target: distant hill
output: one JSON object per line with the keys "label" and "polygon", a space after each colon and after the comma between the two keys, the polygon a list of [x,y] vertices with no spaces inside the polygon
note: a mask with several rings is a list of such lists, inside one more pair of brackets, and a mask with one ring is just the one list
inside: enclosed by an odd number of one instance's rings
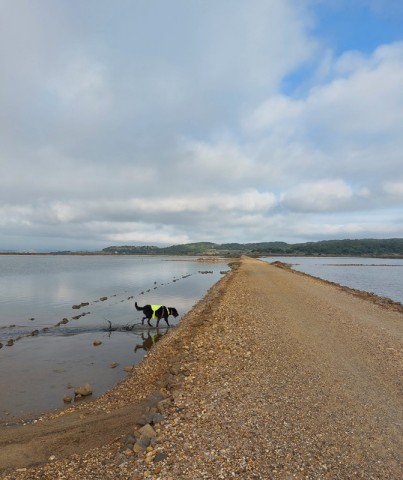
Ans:
{"label": "distant hill", "polygon": [[394,239],[380,239],[332,240],[292,244],[281,242],[267,242],[242,244],[238,243],[219,244],[208,242],[201,242],[177,245],[167,247],[147,246],[111,246],[103,249],[101,253],[108,254],[151,255],[216,256],[232,257],[243,255],[258,256],[287,255],[342,256],[403,257],[403,239],[396,238]]}

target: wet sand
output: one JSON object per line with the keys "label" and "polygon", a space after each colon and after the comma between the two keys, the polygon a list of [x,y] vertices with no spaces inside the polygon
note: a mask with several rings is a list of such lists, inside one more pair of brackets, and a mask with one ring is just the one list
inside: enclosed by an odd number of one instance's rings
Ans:
{"label": "wet sand", "polygon": [[[239,268],[226,275],[189,314],[182,319],[180,325],[163,338],[122,383],[97,400],[60,412],[49,413],[31,425],[0,427],[0,471],[3,479],[143,479],[214,479],[218,478],[263,479],[279,478],[340,479],[401,478],[403,445],[402,362],[403,316],[393,305],[373,303],[373,298],[353,294],[340,287],[257,260],[243,257]],[[148,435],[140,428],[146,423]],[[148,438],[148,445],[139,443]]]}

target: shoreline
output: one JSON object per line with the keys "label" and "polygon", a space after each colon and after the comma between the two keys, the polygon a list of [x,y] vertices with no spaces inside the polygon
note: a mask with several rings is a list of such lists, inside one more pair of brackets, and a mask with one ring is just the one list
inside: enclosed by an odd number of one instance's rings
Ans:
{"label": "shoreline", "polygon": [[[160,340],[140,362],[134,366],[132,372],[125,378],[99,397],[63,408],[47,411],[39,416],[25,416],[11,417],[0,423],[0,450],[6,458],[0,457],[0,478],[10,479],[25,478],[31,479],[31,472],[26,478],[25,473],[29,467],[38,464],[45,464],[54,456],[60,460],[83,449],[102,448],[105,442],[114,440],[126,425],[131,423],[134,427],[148,412],[150,405],[154,405],[154,395],[161,390],[165,390],[164,378],[170,375],[170,369],[180,361],[186,351],[185,343],[192,337],[192,333],[200,324],[198,317],[210,309],[210,304],[220,296],[233,271],[230,271],[211,287],[203,298],[183,317],[178,325]],[[110,415],[116,415],[118,431],[108,425],[99,434],[100,420]],[[78,436],[73,445],[66,445],[64,435],[59,431],[71,429],[73,437]],[[41,449],[36,444],[34,452],[29,452],[31,443],[41,436]],[[82,430],[77,424],[82,423],[88,429],[85,435],[77,432]],[[20,455],[21,450],[28,451],[24,457]],[[7,472],[13,472],[9,478]],[[22,440],[15,438],[22,436]]]}
{"label": "shoreline", "polygon": [[[246,254],[224,256],[222,255],[207,255],[203,253],[191,255],[183,254],[161,254],[114,253],[90,252],[21,252],[0,252],[0,256],[69,256],[110,256],[117,257],[121,256],[125,257],[129,256],[142,257],[185,257],[189,256],[189,258],[196,257],[220,261],[239,261],[240,258]],[[358,254],[354,255],[329,254],[315,255],[292,253],[270,253],[260,254],[257,256],[251,255],[248,257],[258,259],[270,257],[322,258],[358,258],[383,259],[403,259],[403,255],[397,254],[373,255],[362,255]]]}
{"label": "shoreline", "polygon": [[388,309],[392,309],[397,311],[403,313],[403,304],[399,302],[393,300],[388,297],[384,297],[368,291],[357,289],[351,287],[345,286],[339,283],[324,279],[320,277],[303,272],[292,268],[292,265],[282,262],[275,261],[270,264],[279,268],[285,269],[295,274],[304,276],[312,278],[329,285],[331,285],[343,291],[359,298],[367,300],[384,308]]}
{"label": "shoreline", "polygon": [[[169,463],[169,456],[162,458],[168,450],[163,439],[173,430],[177,417],[186,426],[198,412],[182,401],[183,390],[187,386],[190,390],[199,377],[194,377],[194,369],[201,376],[209,374],[209,357],[221,356],[240,356],[247,361],[252,354],[245,344],[238,350],[237,343],[243,340],[236,335],[231,341],[232,330],[227,332],[227,324],[220,313],[228,295],[237,291],[234,286],[240,277],[239,269],[234,269],[221,278],[182,320],[180,324],[158,343],[128,377],[102,396],[88,403],[45,414],[40,421],[25,427],[9,427],[6,433],[3,425],[0,434],[0,446],[2,453],[9,457],[8,465],[0,464],[0,469],[21,469],[1,478],[10,479],[57,478],[52,476],[57,471],[72,471],[84,460],[104,472],[106,478],[170,478],[161,475],[161,470],[175,471],[175,465]],[[352,294],[354,306],[356,301],[371,315],[372,309],[382,306],[382,311],[395,318],[396,314],[393,305],[377,305],[371,296],[359,296],[351,289],[293,270],[285,269],[284,274],[280,274],[280,280],[295,283],[289,276],[290,272],[308,279],[315,293],[318,289],[321,284],[331,296],[338,295],[335,291]],[[155,444],[141,456],[134,455],[128,439],[136,441],[134,433],[138,432],[139,422],[150,420],[150,413],[154,414],[158,411],[164,418],[161,423],[154,423],[156,437]],[[242,259],[240,264],[243,271],[247,268],[257,268],[277,278],[275,266],[259,260]],[[24,457],[20,451],[30,451],[30,442],[41,437],[40,448]],[[82,448],[94,448],[98,453],[89,453],[66,458]],[[69,446],[65,435],[59,433],[61,429],[71,432],[70,439],[74,439],[77,445]],[[138,469],[138,476],[125,476],[129,467]],[[105,429],[100,428],[100,419],[111,419],[111,425],[105,423]],[[35,469],[27,466],[31,463],[47,462]],[[185,410],[190,417],[179,415],[178,408]],[[247,338],[254,331],[242,330]],[[209,344],[207,340],[215,338],[216,345]],[[17,441],[15,437],[21,433],[22,438]],[[220,332],[218,337],[211,333],[215,331]],[[241,290],[238,295],[244,296],[245,292]],[[195,404],[201,402],[200,398],[195,399]],[[250,297],[245,297],[243,301],[247,303]],[[17,448],[19,455],[12,455]],[[99,454],[103,460],[99,463]],[[193,478],[184,476],[175,478]],[[158,453],[160,460],[156,462]],[[84,432],[77,433],[84,428]]]}

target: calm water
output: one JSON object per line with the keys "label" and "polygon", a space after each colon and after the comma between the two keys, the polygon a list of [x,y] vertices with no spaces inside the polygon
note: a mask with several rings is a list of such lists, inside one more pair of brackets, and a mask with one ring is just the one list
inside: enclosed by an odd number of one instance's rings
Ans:
{"label": "calm water", "polygon": [[[0,418],[4,419],[11,415],[38,414],[46,409],[63,407],[63,395],[74,396],[72,388],[88,382],[93,386],[94,396],[98,396],[126,376],[123,367],[137,363],[155,341],[168,331],[163,319],[158,330],[139,324],[143,314],[134,309],[134,300],[140,305],[157,303],[177,308],[180,315],[175,319],[169,318],[170,325],[175,325],[223,274],[219,273],[229,269],[225,263],[218,264],[202,263],[183,259],[163,257],[113,256],[0,256],[0,342],[3,346],[0,350]],[[93,347],[94,340],[102,340],[102,345]],[[72,305],[89,304],[78,309],[72,309]],[[108,333],[109,321],[116,330]],[[6,346],[11,339],[15,341],[13,346]],[[119,367],[111,368],[113,362],[119,363]]]}
{"label": "calm water", "polygon": [[293,269],[330,281],[352,288],[375,293],[376,295],[389,298],[397,302],[403,303],[403,259],[348,258],[342,257],[323,258],[311,257],[267,257],[262,259],[269,262],[277,261],[281,261],[292,265]]}

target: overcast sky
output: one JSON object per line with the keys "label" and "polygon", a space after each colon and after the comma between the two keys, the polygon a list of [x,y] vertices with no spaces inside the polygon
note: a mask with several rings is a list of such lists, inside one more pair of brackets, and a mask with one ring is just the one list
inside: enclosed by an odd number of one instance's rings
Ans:
{"label": "overcast sky", "polygon": [[235,242],[286,241],[292,243],[325,239],[403,237],[403,1],[397,0],[0,0],[0,250],[98,249],[113,245],[168,245],[198,241]]}

